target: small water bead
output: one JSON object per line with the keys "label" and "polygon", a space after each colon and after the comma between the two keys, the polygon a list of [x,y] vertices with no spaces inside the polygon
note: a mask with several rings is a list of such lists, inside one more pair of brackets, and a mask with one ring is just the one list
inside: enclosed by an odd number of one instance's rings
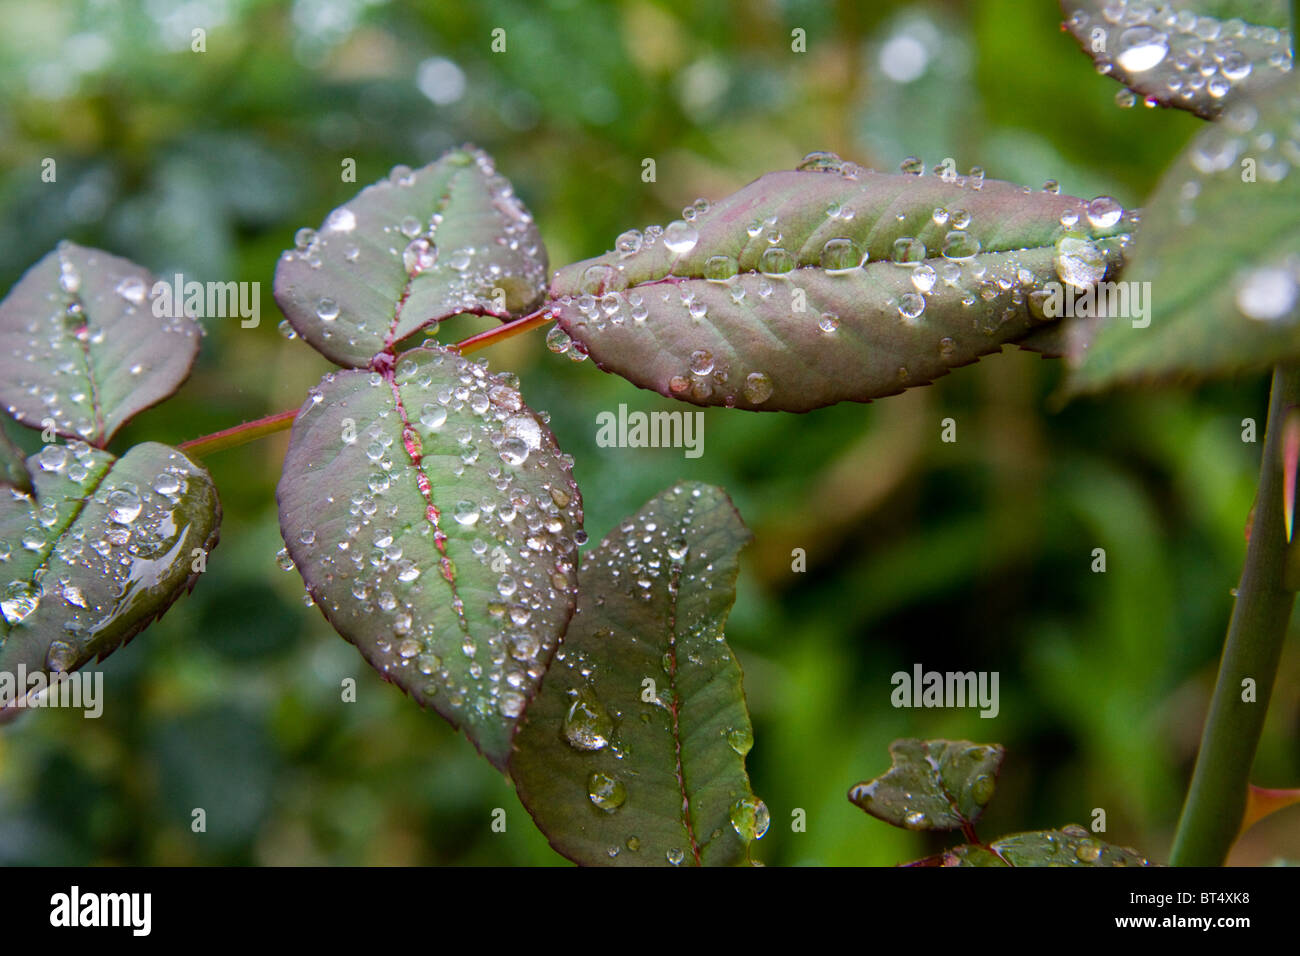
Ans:
{"label": "small water bead", "polygon": [[1255,269],[1246,274],[1236,289],[1236,305],[1245,317],[1259,321],[1274,322],[1291,316],[1296,307],[1298,295],[1297,279],[1293,272],[1281,267],[1267,266]]}
{"label": "small water bead", "polygon": [[829,240],[824,244],[821,252],[820,261],[821,268],[829,272],[841,272],[855,269],[860,265],[862,258],[861,252],[852,240],[847,238],[837,237]]}
{"label": "small water bead", "polygon": [[1105,275],[1107,264],[1105,255],[1092,240],[1083,237],[1067,235],[1058,240],[1055,249],[1054,263],[1058,277],[1066,284],[1081,289],[1094,285]]}
{"label": "small water bead", "polygon": [[927,818],[924,812],[920,811],[913,811],[908,813],[904,817],[904,824],[909,829],[921,829],[927,822]]}
{"label": "small water bead", "polygon": [[1162,62],[1169,53],[1168,36],[1148,26],[1135,26],[1121,32],[1118,42],[1116,61],[1120,67],[1129,73],[1136,73],[1148,71]]}
{"label": "small water bead", "polygon": [[907,292],[900,297],[898,308],[899,314],[905,319],[910,321],[919,318],[925,310],[925,300],[923,296],[915,292]]}
{"label": "small water bead", "polygon": [[749,373],[746,377],[742,390],[745,397],[751,404],[761,404],[769,399],[773,391],[773,382],[767,374],[759,371]]}
{"label": "small water bead", "polygon": [[905,174],[918,176],[924,174],[925,164],[921,159],[915,156],[908,156],[900,163],[899,170]]}
{"label": "small water bead", "polygon": [[126,301],[133,305],[139,306],[143,304],[146,298],[146,286],[144,281],[135,275],[120,280],[115,289],[116,293]]}
{"label": "small water bead", "polygon": [[780,275],[785,274],[793,270],[795,266],[795,261],[788,251],[781,247],[773,247],[764,251],[760,257],[758,265],[759,271],[766,275]]}
{"label": "small water bead", "polygon": [[839,319],[837,315],[831,312],[823,312],[819,319],[819,329],[824,333],[830,334],[836,332],[839,326]]}
{"label": "small water bead", "polygon": [[797,171],[831,172],[839,172],[845,163],[838,155],[830,151],[818,150],[807,153],[796,167]]}
{"label": "small water bead", "polygon": [[468,269],[472,260],[472,250],[466,249],[460,249],[451,255],[448,262],[450,268],[459,272],[464,272]]}
{"label": "small water bead", "polygon": [[752,731],[747,727],[729,729],[725,734],[729,747],[736,753],[744,757],[751,750],[754,742]]}
{"label": "small water bead", "polygon": [[770,823],[770,813],[764,802],[755,796],[750,795],[740,799],[732,805],[729,816],[733,828],[738,835],[747,842],[760,839],[767,833]]}
{"label": "small water bead", "polygon": [[924,243],[919,239],[912,237],[900,237],[893,242],[891,252],[891,261],[896,264],[909,266],[923,261],[926,257],[927,251]]}
{"label": "small water bead", "polygon": [[325,297],[319,300],[316,311],[317,317],[323,321],[330,322],[336,320],[340,312],[337,302],[333,298]]}
{"label": "small water bead", "polygon": [[541,447],[542,439],[542,427],[535,419],[528,415],[521,414],[512,417],[505,422],[502,429],[502,433],[505,439],[520,438],[530,450],[536,450]]}
{"label": "small water bead", "polygon": [[349,209],[345,207],[339,207],[331,212],[326,221],[325,228],[338,232],[350,232],[355,229],[357,222],[355,214]]}
{"label": "small water bead", "polygon": [[708,374],[714,370],[714,358],[712,353],[707,350],[700,349],[692,352],[690,357],[689,364],[690,369],[693,374],[702,376]]}
{"label": "small water bead", "polygon": [[1059,181],[1052,179],[1050,179],[1045,181],[1042,187],[1042,191],[1051,194],[1060,194],[1061,188]]}
{"label": "small water bead", "polygon": [[426,428],[432,431],[437,431],[444,425],[447,419],[447,409],[439,405],[432,403],[426,403],[422,408],[420,415],[420,422]]}
{"label": "small water bead", "polygon": [[722,282],[730,279],[738,274],[738,261],[732,257],[727,255],[714,255],[705,260],[703,273],[706,280],[717,282]]}
{"label": "small water bead", "polygon": [[616,238],[615,248],[622,258],[626,258],[634,255],[641,250],[644,240],[642,233],[638,230],[633,229],[622,233]]}
{"label": "small water bead", "polygon": [[128,525],[135,521],[142,509],[142,502],[138,494],[126,488],[118,488],[110,492],[107,497],[108,514],[109,520],[117,524]]}
{"label": "small water bead", "polygon": [[931,219],[936,225],[943,226],[949,221],[950,215],[947,209],[943,207],[938,207],[933,210]]}
{"label": "small water bead", "polygon": [[293,561],[289,554],[287,548],[281,548],[276,554],[276,561],[279,568],[286,571],[292,570],[294,566]]}
{"label": "small water bead", "polygon": [[954,340],[950,337],[946,336],[940,339],[939,346],[939,354],[942,359],[951,359],[955,353],[956,345]]}
{"label": "small water bead", "polygon": [[946,234],[943,244],[941,253],[943,257],[952,260],[965,260],[973,258],[980,252],[981,244],[979,239],[962,229],[954,229]]}
{"label": "small water bead", "polygon": [[46,657],[46,665],[49,670],[56,673],[62,673],[70,670],[75,666],[78,655],[77,649],[71,644],[60,640],[54,640],[48,647]]}
{"label": "small water bead", "polygon": [[557,325],[548,330],[545,341],[548,349],[557,354],[563,354],[571,347],[571,339],[563,329]]}
{"label": "small water bead", "polygon": [[9,583],[0,596],[0,613],[8,624],[13,626],[22,622],[39,608],[41,592],[29,582],[16,580]]}
{"label": "small water bead", "polygon": [[1086,215],[1092,227],[1101,229],[1113,227],[1119,222],[1124,212],[1123,208],[1114,198],[1107,196],[1099,196],[1089,202],[1086,208]]}
{"label": "small water bead", "polygon": [[699,235],[697,230],[690,224],[682,220],[674,220],[665,228],[663,236],[664,242],[669,251],[678,256],[689,253],[698,243]]}
{"label": "small water bead", "polygon": [[927,293],[933,289],[937,279],[937,272],[931,265],[923,264],[914,269],[910,277],[913,286],[918,292]]}
{"label": "small water bead", "polygon": [[1059,220],[1061,225],[1066,229],[1072,229],[1078,224],[1080,216],[1078,211],[1074,209],[1069,209],[1062,213]]}
{"label": "small water bead", "polygon": [[613,730],[612,720],[590,691],[585,689],[577,694],[565,716],[563,730],[566,740],[573,749],[584,751],[598,751],[608,746]]}
{"label": "small water bead", "polygon": [[522,438],[515,437],[504,439],[498,452],[501,460],[507,464],[516,467],[525,463],[530,453],[528,445]]}
{"label": "small water bead", "polygon": [[42,471],[61,473],[67,465],[71,457],[66,446],[58,445],[46,445],[37,456],[37,463]]}
{"label": "small water bead", "polygon": [[614,777],[598,771],[591,774],[588,781],[588,795],[591,803],[600,809],[608,813],[613,813],[625,803],[627,794],[625,785]]}
{"label": "small water bead", "polygon": [[437,246],[426,237],[419,237],[412,240],[405,248],[402,255],[403,265],[408,275],[417,275],[433,267],[437,261],[438,255]]}
{"label": "small water bead", "polygon": [[1134,92],[1126,88],[1122,88],[1116,93],[1114,98],[1117,106],[1126,109],[1131,108],[1137,104],[1138,97]]}
{"label": "small water bead", "polygon": [[679,866],[684,862],[685,856],[684,851],[679,848],[671,848],[665,852],[665,857],[668,863],[673,866]]}

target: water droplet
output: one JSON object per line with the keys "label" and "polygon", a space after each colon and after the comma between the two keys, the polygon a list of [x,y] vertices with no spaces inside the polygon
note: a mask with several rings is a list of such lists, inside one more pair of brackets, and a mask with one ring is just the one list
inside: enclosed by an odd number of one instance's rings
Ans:
{"label": "water droplet", "polygon": [[726,255],[716,255],[710,257],[705,261],[703,274],[706,279],[712,281],[725,281],[738,274],[738,263],[733,257]]}
{"label": "water droplet", "polygon": [[331,212],[326,221],[325,228],[338,232],[350,232],[355,229],[357,222],[355,215],[351,210],[345,207],[339,207]]}
{"label": "water droplet", "polygon": [[952,260],[963,260],[970,259],[979,253],[982,244],[976,237],[961,229],[955,229],[947,233],[943,242],[942,253],[943,257]]}
{"label": "water droplet", "polygon": [[1055,266],[1057,274],[1061,281],[1076,288],[1086,288],[1101,280],[1106,271],[1106,257],[1096,244],[1087,238],[1067,235],[1058,240],[1055,249]]}
{"label": "water droplet", "polygon": [[433,267],[438,257],[438,247],[425,237],[419,237],[412,240],[405,248],[402,255],[403,265],[407,273],[412,276],[417,275]]}
{"label": "water droplet", "polygon": [[923,296],[915,292],[903,293],[899,301],[898,310],[903,319],[914,320],[921,316],[925,309],[925,300]]}
{"label": "water droplet", "polygon": [[1153,68],[1164,60],[1169,51],[1167,36],[1148,26],[1134,26],[1122,32],[1118,42],[1117,64],[1128,73],[1144,72]]}
{"label": "water droplet", "polygon": [[420,417],[421,424],[431,431],[438,431],[445,424],[447,417],[447,409],[439,405],[432,403],[426,403],[421,410]]}
{"label": "water droplet", "polygon": [[913,286],[918,292],[927,293],[933,289],[937,279],[937,273],[934,268],[923,263],[913,271],[910,278]]}
{"label": "water droplet", "polygon": [[633,229],[624,232],[617,237],[615,247],[622,257],[626,258],[635,254],[641,249],[644,241],[641,231]]}
{"label": "water droplet", "polygon": [[900,265],[911,265],[923,261],[926,257],[927,251],[923,242],[913,237],[900,237],[894,241],[891,251],[891,261]]}
{"label": "water droplet", "polygon": [[37,462],[42,471],[61,473],[67,465],[70,457],[67,448],[61,445],[46,445],[37,456]]}
{"label": "water droplet", "polygon": [[781,247],[771,247],[763,252],[760,257],[758,265],[759,271],[767,275],[779,275],[787,273],[794,269],[795,261],[788,251]]}
{"label": "water droplet", "polygon": [[742,839],[748,842],[762,838],[768,830],[770,823],[770,813],[764,802],[753,795],[749,795],[735,802],[731,808],[730,819],[733,828]]}
{"label": "water droplet", "polygon": [[613,813],[624,804],[626,797],[626,786],[616,778],[601,772],[594,772],[589,776],[588,787],[588,794],[591,801],[595,806],[609,813]]}
{"label": "water droplet", "polygon": [[1114,199],[1108,196],[1100,196],[1089,202],[1086,208],[1086,214],[1089,221],[1094,228],[1109,228],[1117,224],[1122,216],[1124,211],[1123,207]]}
{"label": "water droplet", "polygon": [[323,321],[330,322],[336,320],[339,314],[339,307],[337,303],[333,298],[325,297],[319,300],[316,311],[317,317]]}
{"label": "water droplet", "polygon": [[820,264],[823,269],[829,272],[841,272],[856,269],[861,263],[861,254],[853,241],[847,238],[832,238],[823,245],[820,258]]}
{"label": "water droplet", "polygon": [[684,852],[679,848],[672,848],[667,850],[665,855],[667,862],[674,866],[680,866],[685,858]]}
{"label": "water droplet", "polygon": [[138,494],[126,488],[118,488],[110,492],[107,497],[108,513],[109,520],[117,524],[128,525],[135,521],[142,509],[142,502]]}
{"label": "water droplet", "polygon": [[747,727],[731,728],[726,733],[727,743],[735,753],[744,756],[751,750],[754,742],[751,729]]}
{"label": "water droplet", "polygon": [[692,373],[701,376],[709,374],[714,369],[714,359],[712,353],[707,350],[696,350],[691,353],[689,365]]}
{"label": "water droplet", "polygon": [[1236,288],[1236,304],[1244,316],[1260,321],[1273,322],[1290,316],[1296,307],[1298,291],[1296,276],[1290,271],[1281,267],[1267,266],[1248,272]]}
{"label": "water droplet", "polygon": [[564,719],[563,731],[566,739],[570,746],[577,750],[588,751],[596,751],[605,748],[609,743],[613,729],[612,720],[592,693],[585,689],[575,697]]}
{"label": "water droplet", "polygon": [[773,391],[773,382],[767,374],[760,371],[747,374],[743,387],[744,396],[751,404],[761,404],[769,398]]}
{"label": "water droplet", "polygon": [[699,237],[698,231],[688,223],[682,220],[674,220],[664,230],[663,239],[666,247],[673,253],[679,256],[690,252],[697,244]]}
{"label": "water droplet", "polygon": [[0,600],[0,613],[8,624],[12,626],[19,624],[36,611],[40,603],[40,592],[29,582],[14,580],[6,587]]}
{"label": "water droplet", "polygon": [[819,329],[824,333],[834,333],[839,328],[839,319],[837,315],[831,312],[823,312],[818,321]]}
{"label": "water droplet", "polygon": [[904,818],[904,823],[907,828],[912,829],[918,829],[924,826],[927,821],[926,815],[920,811],[913,811],[906,814]]}
{"label": "water droplet", "polygon": [[121,280],[117,285],[115,291],[122,298],[132,304],[138,306],[144,303],[146,296],[146,287],[144,281],[136,276],[131,276]]}

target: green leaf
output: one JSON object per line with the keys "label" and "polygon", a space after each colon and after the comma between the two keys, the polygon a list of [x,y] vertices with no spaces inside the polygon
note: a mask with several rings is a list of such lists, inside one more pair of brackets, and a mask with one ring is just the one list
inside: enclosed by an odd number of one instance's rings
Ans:
{"label": "green leaf", "polygon": [[448,152],[435,162],[416,171],[402,166],[330,213],[319,230],[299,230],[295,249],[282,254],[275,274],[275,299],[297,333],[328,358],[344,367],[367,367],[376,355],[422,329],[432,335],[440,320],[461,313],[478,313],[506,319],[526,313],[543,298],[547,274],[547,256],[532,218],[486,153],[467,147]]}
{"label": "green leaf", "polygon": [[1149,102],[1187,110],[1209,120],[1218,117],[1226,106],[1272,82],[1291,68],[1289,17],[1286,0],[1167,0],[1161,3],[1127,3],[1115,0],[1060,0],[1066,27],[1103,74],[1109,75]]}
{"label": "green leaf", "polygon": [[40,430],[51,420],[56,433],[101,447],[133,416],[174,393],[188,375],[197,353],[200,330],[193,318],[154,315],[153,278],[147,271],[127,260],[65,241],[25,273],[0,305],[0,402],[19,422]]}
{"label": "green leaf", "polygon": [[1020,833],[1004,837],[987,846],[967,844],[907,865],[945,867],[1004,867],[1061,866],[1106,867],[1151,866],[1151,862],[1133,849],[1120,847],[1097,840],[1082,826],[1068,825],[1059,830],[1035,831]]}
{"label": "green leaf", "polygon": [[769,811],[752,793],[743,764],[753,738],[743,694],[741,668],[724,640],[723,627],[734,598],[738,552],[752,537],[724,492],[712,486],[684,482],[658,496],[613,531],[583,560],[579,608],[549,671],[516,736],[510,771],[522,801],[556,850],[577,863],[592,865],[730,865],[745,862],[749,843],[767,831]]}
{"label": "green leaf", "polygon": [[0,429],[0,493],[3,493],[3,485],[21,492],[32,492],[31,476],[27,472],[23,455],[4,432]]}
{"label": "green leaf", "polygon": [[894,826],[914,830],[964,830],[969,834],[993,795],[1005,751],[1000,745],[975,744],[968,741],[926,740],[907,738],[890,744],[891,769],[881,776],[852,787],[848,799],[869,814]]}
{"label": "green leaf", "polygon": [[576,539],[581,537],[581,501],[568,457],[560,453],[544,419],[524,405],[511,375],[492,375],[450,350],[423,347],[404,354],[385,372],[352,370],[328,374],[312,392],[295,421],[277,494],[283,538],[311,594],[333,627],[383,676],[463,730],[495,766],[504,766],[515,722],[534,693],[576,602]]}
{"label": "green leaf", "polygon": [[161,615],[196,579],[196,549],[205,555],[216,544],[221,511],[216,491],[208,473],[176,449],[154,443],[138,444],[120,458],[77,441],[71,445],[48,445],[26,462],[35,484],[34,496],[7,489],[0,490],[0,672],[13,673],[20,664],[28,670],[72,671],[96,657],[102,659]]}
{"label": "green leaf", "polygon": [[[1090,327],[1091,344],[1074,356],[1073,391],[1091,391],[1120,382],[1191,380],[1268,367],[1278,361],[1300,358],[1300,170],[1300,78],[1292,76],[1273,88],[1230,106],[1218,123],[1202,130],[1164,176],[1144,212],[1140,236],[1119,287],[1142,293],[1151,310],[1143,317],[1081,320],[1070,324]],[[1247,168],[1255,171],[1254,181],[1242,181]]]}
{"label": "green leaf", "polygon": [[845,400],[866,401],[926,383],[1028,334],[1046,320],[1031,307],[1049,280],[1091,285],[1118,264],[1130,218],[1107,196],[1089,202],[976,177],[876,173],[826,154],[809,154],[798,170],[769,173],[688,221],[620,237],[614,252],[561,269],[552,282],[550,308],[567,334],[604,369],[661,394],[698,404],[800,412]]}

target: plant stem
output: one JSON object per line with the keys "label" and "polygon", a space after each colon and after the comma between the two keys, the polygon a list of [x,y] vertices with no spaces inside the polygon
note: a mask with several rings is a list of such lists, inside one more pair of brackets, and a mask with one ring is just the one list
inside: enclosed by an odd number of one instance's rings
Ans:
{"label": "plant stem", "polygon": [[463,355],[522,334],[552,321],[552,316],[546,309],[534,313],[474,335],[452,346]]}
{"label": "plant stem", "polygon": [[294,408],[226,429],[182,443],[177,447],[192,457],[202,457],[213,452],[239,446],[270,434],[287,429],[291,426],[300,409]]}
{"label": "plant stem", "polygon": [[[1239,833],[1247,802],[1249,780],[1296,594],[1284,584],[1288,552],[1283,520],[1283,427],[1288,409],[1300,403],[1300,366],[1280,365],[1274,370],[1258,489],[1246,557],[1198,757],[1173,844],[1170,863],[1179,866],[1221,866]],[[1255,697],[1243,702],[1243,680],[1254,681]]]}

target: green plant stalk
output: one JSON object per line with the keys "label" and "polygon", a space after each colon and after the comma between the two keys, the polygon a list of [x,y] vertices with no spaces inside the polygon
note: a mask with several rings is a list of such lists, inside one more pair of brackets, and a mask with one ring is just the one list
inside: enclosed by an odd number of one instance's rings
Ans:
{"label": "green plant stalk", "polygon": [[[1247,801],[1249,779],[1296,595],[1285,583],[1288,545],[1283,522],[1283,426],[1288,409],[1300,404],[1300,366],[1280,364],[1274,371],[1258,489],[1246,557],[1196,765],[1175,836],[1170,862],[1174,866],[1221,866],[1241,829]],[[1243,701],[1243,680],[1254,680],[1255,700]]]}

